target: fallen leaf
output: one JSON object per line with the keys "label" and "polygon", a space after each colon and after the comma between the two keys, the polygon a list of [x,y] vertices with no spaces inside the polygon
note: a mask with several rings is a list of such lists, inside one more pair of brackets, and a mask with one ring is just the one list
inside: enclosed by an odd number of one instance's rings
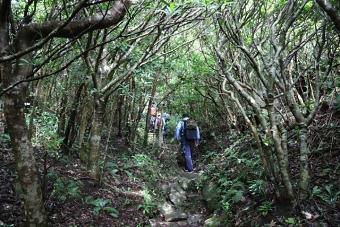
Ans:
{"label": "fallen leaf", "polygon": [[276,222],[273,220],[272,220],[269,225],[269,227],[273,227],[276,226]]}
{"label": "fallen leaf", "polygon": [[312,219],[313,215],[310,213],[305,211],[301,211],[301,212],[306,218],[308,220]]}

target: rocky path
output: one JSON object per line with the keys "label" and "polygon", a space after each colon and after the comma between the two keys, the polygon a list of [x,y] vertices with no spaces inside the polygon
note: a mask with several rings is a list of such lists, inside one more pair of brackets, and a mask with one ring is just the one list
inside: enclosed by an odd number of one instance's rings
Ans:
{"label": "rocky path", "polygon": [[165,162],[169,163],[171,172],[168,176],[168,181],[162,184],[162,190],[167,200],[157,205],[160,215],[150,220],[150,227],[195,227],[204,226],[204,222],[207,217],[207,212],[202,197],[201,192],[197,191],[195,187],[195,182],[198,176],[198,171],[190,172],[184,172],[180,166],[176,163],[175,155],[177,152],[177,146],[167,144],[162,155]]}
{"label": "rocky path", "polygon": [[177,227],[177,226],[182,227],[195,227],[204,225],[205,214],[203,214],[204,210],[204,206],[201,200],[201,195],[193,190],[196,176],[197,178],[197,173],[188,173],[183,171],[178,168],[175,172],[179,175],[173,176],[176,178],[174,183],[164,183],[162,186],[163,191],[167,197],[167,201],[164,202],[158,205],[158,208],[161,214],[160,217],[150,220],[150,223],[152,227],[166,226]]}

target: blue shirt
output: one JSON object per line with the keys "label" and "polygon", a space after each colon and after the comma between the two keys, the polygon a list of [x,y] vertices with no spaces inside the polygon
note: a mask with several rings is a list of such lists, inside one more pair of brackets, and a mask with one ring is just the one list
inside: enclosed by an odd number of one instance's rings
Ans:
{"label": "blue shirt", "polygon": [[[175,131],[175,140],[177,141],[181,140],[182,145],[183,144],[186,144],[187,142],[184,137],[183,134],[184,125],[184,121],[188,120],[190,118],[184,118],[183,120],[178,123]],[[194,142],[198,142],[199,139],[200,141],[200,136],[199,129],[198,126],[196,131],[197,135],[196,133],[197,140]]]}

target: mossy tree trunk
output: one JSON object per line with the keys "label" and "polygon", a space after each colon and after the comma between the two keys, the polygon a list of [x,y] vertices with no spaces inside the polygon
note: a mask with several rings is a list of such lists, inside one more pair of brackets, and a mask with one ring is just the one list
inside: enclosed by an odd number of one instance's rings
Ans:
{"label": "mossy tree trunk", "polygon": [[[282,147],[282,136],[279,129],[278,123],[278,119],[274,109],[274,101],[273,99],[269,97],[268,108],[268,112],[271,129],[270,128],[271,133],[271,137],[274,144],[275,151],[278,162],[280,169],[281,177],[285,187],[286,191],[287,194],[293,206],[297,205],[296,204],[296,200],[291,181],[289,173],[289,168],[288,151],[283,148],[285,147]],[[269,96],[271,95],[273,94],[269,94]]]}
{"label": "mossy tree trunk", "polygon": [[86,146],[84,142],[85,138],[86,126],[87,128],[88,122],[88,116],[90,105],[90,101],[87,93],[85,93],[85,97],[83,101],[83,106],[81,114],[79,130],[78,142],[79,152],[79,156],[80,160],[84,163],[87,163],[88,161],[88,157],[86,150]]}
{"label": "mossy tree trunk", "polygon": [[104,111],[103,104],[100,100],[99,98],[95,97],[95,101],[94,99],[95,105],[94,114],[92,120],[92,125],[91,132],[89,140],[89,149],[88,166],[89,172],[91,177],[99,180],[100,175],[99,162],[101,151],[101,141],[103,126],[103,109]]}
{"label": "mossy tree trunk", "polygon": [[[44,207],[40,180],[33,149],[25,119],[24,108],[24,97],[26,97],[27,83],[22,83],[5,93],[3,97],[4,107],[8,131],[11,139],[11,146],[15,156],[16,168],[19,178],[20,184],[23,190],[23,196],[25,203],[25,213],[28,226],[41,226],[45,225],[47,220]],[[10,61],[0,63],[0,72],[3,88],[5,88],[16,82],[26,78],[32,72],[32,65],[28,63],[31,62],[32,58],[30,52],[17,59],[15,65]],[[10,1],[0,1],[0,58],[9,53],[9,39],[8,35],[10,7]],[[19,33],[15,44],[19,51],[27,48],[31,46],[32,42],[24,38],[24,34]]]}

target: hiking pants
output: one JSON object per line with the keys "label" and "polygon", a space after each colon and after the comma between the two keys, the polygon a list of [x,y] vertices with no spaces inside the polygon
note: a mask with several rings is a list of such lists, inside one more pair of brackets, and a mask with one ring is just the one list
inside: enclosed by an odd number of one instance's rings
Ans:
{"label": "hiking pants", "polygon": [[183,143],[182,148],[185,158],[185,169],[189,171],[189,172],[193,171],[193,164],[191,156],[191,150],[192,152],[194,148],[194,144],[184,144]]}

